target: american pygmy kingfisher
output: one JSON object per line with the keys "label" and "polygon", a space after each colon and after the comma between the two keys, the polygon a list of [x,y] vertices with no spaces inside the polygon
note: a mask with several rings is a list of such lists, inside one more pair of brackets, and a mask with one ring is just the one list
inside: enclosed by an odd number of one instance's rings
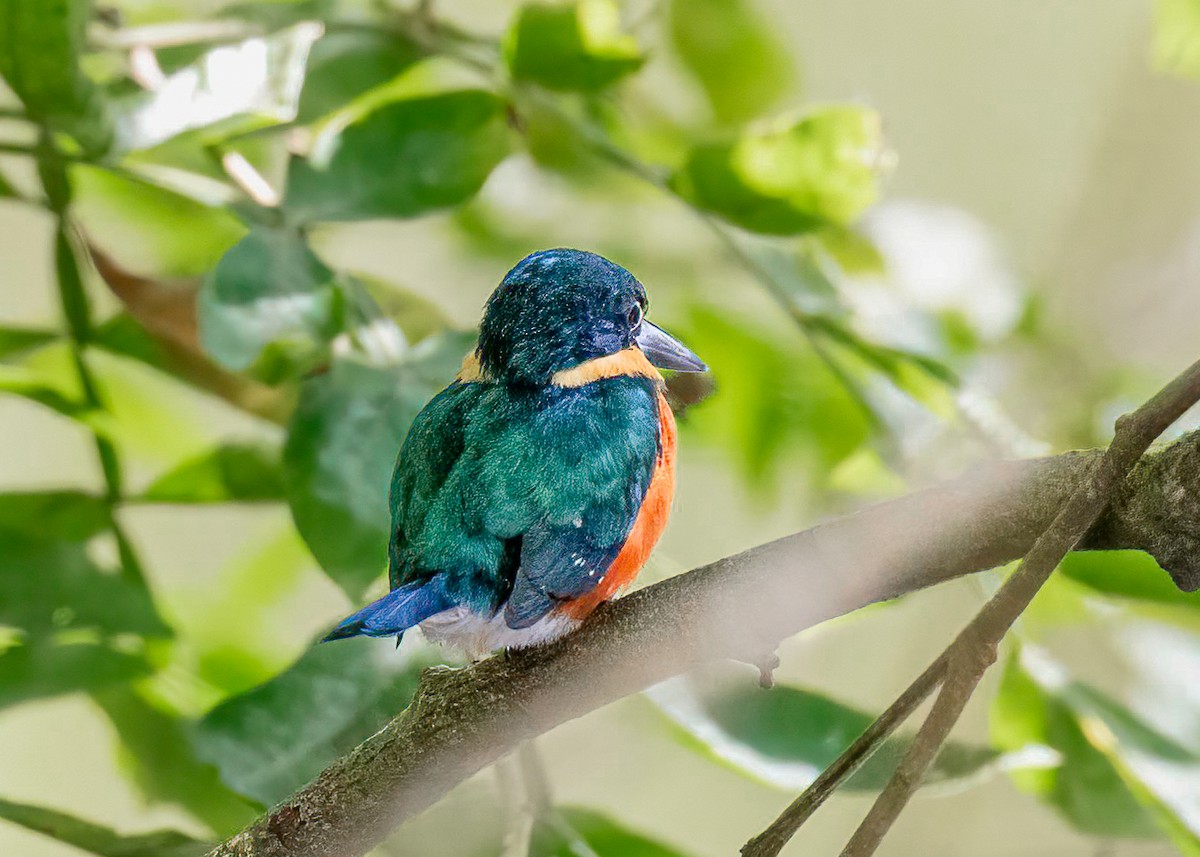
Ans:
{"label": "american pygmy kingfisher", "polygon": [[548,642],[574,629],[588,614],[636,577],[666,525],[673,495],[676,431],[659,368],[690,372],[707,370],[696,354],[644,318],[648,299],[641,283],[625,269],[597,255],[567,248],[537,252],[517,263],[488,299],[476,349],[467,356],[456,379],[426,405],[415,419],[400,450],[391,485],[390,592],[343,621],[326,637],[397,636],[418,623],[428,638],[458,646],[473,655]]}

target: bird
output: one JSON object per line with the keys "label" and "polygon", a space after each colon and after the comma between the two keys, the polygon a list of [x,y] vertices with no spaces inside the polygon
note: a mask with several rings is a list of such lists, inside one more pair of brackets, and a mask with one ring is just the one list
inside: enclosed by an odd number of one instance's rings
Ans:
{"label": "bird", "polygon": [[685,345],[646,318],[648,300],[644,286],[625,268],[595,253],[560,247],[533,253],[514,265],[487,300],[475,349],[466,356],[457,377],[418,412],[400,448],[390,487],[391,531],[387,557],[390,592],[342,621],[324,639],[328,641],[358,636],[401,638],[406,630],[419,625],[425,637],[479,658],[499,649],[520,649],[548,643],[574,630],[599,606],[634,581],[666,526],[675,488],[676,428],[660,369],[703,373],[708,367]]}

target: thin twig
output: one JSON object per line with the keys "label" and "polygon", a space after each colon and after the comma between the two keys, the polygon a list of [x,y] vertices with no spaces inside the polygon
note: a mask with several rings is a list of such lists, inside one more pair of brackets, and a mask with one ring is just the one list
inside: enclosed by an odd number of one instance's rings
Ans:
{"label": "thin twig", "polygon": [[835,761],[825,768],[800,796],[766,829],[741,848],[742,857],[773,857],[790,839],[804,822],[876,751],[941,684],[945,675],[946,659],[944,655],[930,665]]}
{"label": "thin twig", "polygon": [[[1113,443],[1038,539],[1015,572],[905,695],[926,681],[931,671],[945,669],[946,677],[935,704],[912,746],[842,853],[842,857],[870,857],[915,791],[995,656],[996,646],[1023,612],[1063,558],[1079,542],[1109,505],[1114,491],[1154,440],[1200,398],[1200,361],[1181,374],[1150,401],[1118,421]],[[836,773],[823,772],[821,791],[806,799],[807,791],[766,830],[743,848],[746,857],[774,857],[827,794],[828,789],[844,779],[844,760]],[[900,704],[900,699],[868,731],[875,743],[859,738],[865,756],[888,734],[879,725]]]}

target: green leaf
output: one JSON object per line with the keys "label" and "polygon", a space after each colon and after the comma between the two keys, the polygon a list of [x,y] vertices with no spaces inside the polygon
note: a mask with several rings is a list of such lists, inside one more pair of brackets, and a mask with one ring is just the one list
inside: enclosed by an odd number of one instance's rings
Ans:
{"label": "green leaf", "polygon": [[1068,555],[1060,565],[1060,571],[1064,576],[1083,584],[1098,592],[1117,597],[1179,606],[1200,607],[1200,592],[1183,592],[1172,582],[1168,573],[1160,567],[1153,557],[1141,551],[1122,550],[1118,551],[1096,551],[1074,552]]}
{"label": "green leaf", "polygon": [[[652,700],[688,736],[690,744],[742,773],[768,784],[789,790],[803,789],[869,726],[875,717],[816,692],[780,684],[766,691],[741,671],[712,682],[695,678],[671,680],[648,692]],[[951,742],[942,749],[925,782],[938,782],[969,777],[989,767],[999,754],[989,748]],[[846,783],[848,790],[881,790],[912,741],[909,737],[889,739]]]}
{"label": "green leaf", "polygon": [[23,629],[33,635],[44,635],[60,630],[90,628],[107,634],[130,633],[148,637],[168,637],[170,631],[157,614],[148,592],[142,587],[101,569],[90,560],[83,543],[44,538],[0,528],[0,623]]}
{"label": "green leaf", "polygon": [[165,830],[124,836],[111,829],[53,809],[0,799],[0,818],[99,857],[201,857],[211,846],[178,832]]}
{"label": "green leaf", "polygon": [[59,339],[59,334],[54,331],[4,325],[0,325],[0,360],[17,356]]}
{"label": "green leaf", "polygon": [[307,124],[343,108],[358,96],[393,79],[423,56],[423,51],[413,42],[401,34],[363,29],[350,32],[333,32],[322,37],[313,47],[308,63],[308,69],[300,99],[297,122]]}
{"label": "green leaf", "polygon": [[120,741],[120,760],[143,795],[150,801],[180,805],[206,824],[220,837],[228,836],[251,821],[257,815],[255,808],[223,785],[215,769],[196,758],[187,736],[188,724],[181,718],[149,703],[130,686],[119,686],[94,692],[93,698],[111,722]]}
{"label": "green leaf", "polygon": [[335,361],[328,373],[306,381],[290,427],[284,455],[288,499],[298,530],[326,572],[355,600],[383,572],[390,527],[388,496],[391,472],[400,446],[415,415],[434,393],[451,380],[469,344],[463,335],[450,335],[425,341],[411,352],[410,359],[396,368],[380,369],[348,361]]}
{"label": "green leaf", "polygon": [[119,651],[104,645],[88,643],[56,644],[38,640],[28,645],[18,644],[0,652],[0,708],[26,701],[82,691],[91,691],[148,675],[152,670],[151,665],[141,656]]}
{"label": "green leaf", "polygon": [[103,498],[80,491],[62,490],[53,491],[9,492],[0,494],[0,528],[20,532],[33,537],[49,541],[60,539],[78,542],[87,540],[112,526],[107,504]]}
{"label": "green leaf", "polygon": [[293,159],[289,170],[285,206],[291,216],[301,221],[409,217],[458,204],[474,196],[494,167],[508,154],[509,146],[505,102],[488,91],[465,90],[389,102],[342,127],[337,122],[317,141],[310,159]]}
{"label": "green leaf", "polygon": [[195,388],[208,391],[249,412],[274,422],[284,423],[292,408],[291,390],[284,388],[270,388],[245,376],[234,374],[221,367],[195,347],[150,334],[138,321],[126,314],[117,314],[96,329],[92,342],[96,346],[112,354],[141,363]]}
{"label": "green leaf", "polygon": [[73,213],[80,221],[88,238],[116,260],[121,268],[164,278],[198,277],[208,272],[228,249],[246,234],[246,229],[231,211],[202,203],[145,180],[90,165],[74,165],[71,170]]}
{"label": "green leaf", "polygon": [[116,125],[116,148],[125,151],[151,148],[187,131],[206,129],[214,138],[296,119],[308,52],[322,31],[318,24],[306,22],[274,34],[214,48],[191,65],[172,74],[156,90],[136,93],[113,104]]}
{"label": "green leaf", "polygon": [[788,455],[799,455],[813,465],[813,475],[826,473],[861,447],[870,435],[870,424],[853,397],[812,351],[795,334],[780,335],[748,317],[713,307],[695,306],[684,324],[670,325],[709,365],[720,393],[688,413],[689,425],[700,437],[736,456],[748,481],[757,488],[772,489],[778,485],[781,460]]}
{"label": "green leaf", "polygon": [[535,827],[529,850],[530,857],[579,857],[585,855],[600,857],[681,857],[682,852],[633,831],[604,814],[578,807],[555,808]]}
{"label": "green leaf", "polygon": [[781,119],[767,127],[748,130],[732,141],[700,144],[691,150],[683,167],[670,180],[675,191],[694,205],[757,233],[786,235],[814,230],[828,224],[848,225],[876,200],[883,156],[883,143],[878,115],[868,108],[851,105],[837,105],[815,109],[800,117]]}
{"label": "green leaf", "polygon": [[790,56],[770,28],[757,14],[750,0],[673,0],[668,7],[668,24],[672,45],[685,66],[699,81],[718,121],[724,123],[740,122],[759,116],[793,86],[795,73]]}
{"label": "green leaf", "polygon": [[31,118],[72,136],[88,152],[102,152],[108,147],[112,136],[111,126],[99,89],[81,70],[80,61],[85,49],[87,25],[91,17],[92,3],[87,0],[0,0],[0,74],[23,103]]}
{"label": "green leaf", "polygon": [[504,46],[505,60],[514,79],[531,81],[553,90],[598,90],[637,70],[645,61],[635,38],[620,31],[620,9],[613,0],[577,0],[573,3],[559,4],[528,3],[521,8],[507,35]]}
{"label": "green leaf", "polygon": [[1194,79],[1200,79],[1200,0],[1157,0],[1155,8],[1154,63],[1159,70]]}
{"label": "green leaf", "polygon": [[167,503],[215,503],[284,500],[284,481],[279,450],[264,445],[244,444],[223,444],[202,455],[184,462],[158,478],[148,487],[140,499],[150,502]]}
{"label": "green leaf", "polygon": [[[1141,724],[1134,715],[1090,688],[1068,681],[1060,667],[1031,646],[1025,646],[1020,655],[1008,661],[991,714],[992,739],[997,748],[1014,751],[1048,747],[1057,757],[1050,766],[1014,770],[1013,778],[1018,787],[1055,807],[1073,825],[1087,834],[1117,837],[1144,837],[1156,834],[1155,821],[1164,822],[1165,806],[1189,801],[1192,808],[1174,818],[1172,824],[1200,824],[1194,808],[1200,763],[1189,753]],[[1169,834],[1181,845],[1190,840],[1188,853],[1198,853],[1195,830],[1182,835],[1167,825]]]}
{"label": "green leaf", "polygon": [[273,381],[298,367],[310,368],[320,356],[320,347],[341,330],[342,294],[338,277],[313,254],[300,231],[257,226],[223,256],[202,287],[198,299],[200,337],[205,350],[224,366],[241,372],[254,367],[257,374]]}
{"label": "green leaf", "polygon": [[216,766],[228,787],[264,805],[273,805],[309,781],[327,765],[371,735],[404,709],[415,692],[421,669],[436,662],[428,652],[416,656],[397,653],[391,645],[363,638],[313,647],[284,672],[268,682],[219,704],[190,731],[190,739],[198,757]]}
{"label": "green leaf", "polygon": [[0,394],[8,394],[20,396],[65,416],[86,422],[95,415],[94,410],[78,399],[57,378],[53,378],[24,366],[8,365],[0,365]]}

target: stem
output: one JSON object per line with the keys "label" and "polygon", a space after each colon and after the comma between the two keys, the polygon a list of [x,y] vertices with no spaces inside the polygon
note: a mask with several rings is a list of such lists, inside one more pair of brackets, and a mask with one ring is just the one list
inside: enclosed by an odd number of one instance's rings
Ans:
{"label": "stem", "polygon": [[[94,335],[90,304],[80,269],[78,243],[69,219],[71,188],[64,159],[54,146],[48,132],[43,131],[35,152],[49,207],[56,219],[55,246],[55,271],[61,307],[69,338],[69,345],[76,374],[84,399],[90,409],[105,410],[105,404],[88,361],[87,349]],[[116,514],[117,509],[123,498],[123,473],[118,451],[110,439],[101,432],[93,430],[93,441],[105,483],[105,498],[110,528],[116,541],[123,578],[145,586],[145,574],[140,561]]]}
{"label": "stem", "polygon": [[947,660],[944,655],[932,664],[830,765],[811,784],[770,826],[743,846],[741,851],[742,857],[775,857],[806,820],[892,735],[944,680]]}
{"label": "stem", "polygon": [[871,857],[915,791],[954,726],[986,670],[995,661],[995,649],[1063,559],[1091,529],[1110,504],[1115,491],[1156,438],[1200,398],[1200,361],[1188,368],[1147,403],[1117,421],[1114,439],[1100,462],[1034,544],[1018,568],[944,653],[951,670],[929,715],[908,753],[843,851],[841,857]]}

